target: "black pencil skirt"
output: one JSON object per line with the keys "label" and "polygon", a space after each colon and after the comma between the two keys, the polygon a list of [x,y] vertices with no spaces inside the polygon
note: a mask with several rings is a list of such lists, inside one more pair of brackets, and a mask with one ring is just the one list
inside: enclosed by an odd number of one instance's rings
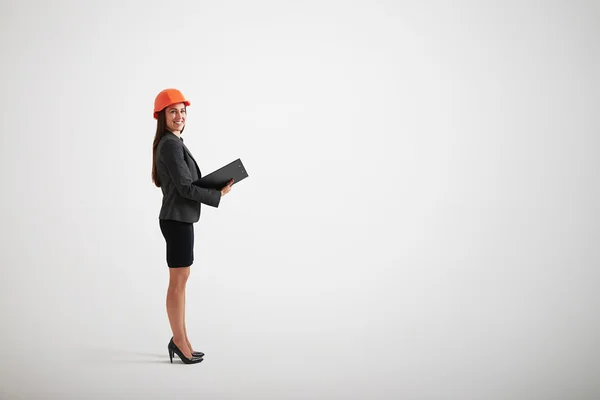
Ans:
{"label": "black pencil skirt", "polygon": [[174,268],[187,267],[192,265],[194,260],[194,231],[193,224],[179,221],[160,219],[159,221],[161,231],[166,242],[166,260],[169,268]]}

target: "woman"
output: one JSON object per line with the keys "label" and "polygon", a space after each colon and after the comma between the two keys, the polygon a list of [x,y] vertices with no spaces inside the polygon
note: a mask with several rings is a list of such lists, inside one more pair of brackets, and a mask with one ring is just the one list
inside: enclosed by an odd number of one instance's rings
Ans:
{"label": "woman", "polygon": [[201,203],[218,208],[221,198],[231,190],[232,180],[221,190],[201,188],[191,183],[201,177],[201,173],[192,155],[183,142],[182,134],[185,126],[186,116],[186,107],[191,104],[178,89],[165,89],[156,96],[154,104],[154,118],[158,121],[153,147],[152,179],[156,186],[161,188],[163,195],[162,204],[159,215],[159,225],[166,243],[166,258],[170,276],[166,302],[167,313],[173,335],[168,345],[171,364],[175,353],[187,364],[202,362],[204,353],[194,351],[187,335],[185,321],[185,292],[186,284],[194,258],[193,248],[194,244],[194,233],[193,224],[199,220],[201,211]]}

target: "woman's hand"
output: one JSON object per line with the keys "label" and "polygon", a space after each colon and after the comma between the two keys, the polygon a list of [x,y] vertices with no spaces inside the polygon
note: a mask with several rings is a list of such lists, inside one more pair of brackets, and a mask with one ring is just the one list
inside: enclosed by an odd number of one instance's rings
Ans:
{"label": "woman's hand", "polygon": [[228,193],[231,189],[231,187],[234,181],[235,180],[231,179],[226,186],[221,189],[221,196],[223,196]]}

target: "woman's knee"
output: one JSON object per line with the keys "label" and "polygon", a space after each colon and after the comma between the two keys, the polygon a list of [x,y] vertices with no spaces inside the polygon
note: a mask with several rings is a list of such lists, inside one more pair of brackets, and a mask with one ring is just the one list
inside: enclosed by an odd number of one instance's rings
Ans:
{"label": "woman's knee", "polygon": [[180,268],[170,268],[170,275],[169,288],[180,290],[184,290],[189,276],[190,268],[188,267],[184,267]]}

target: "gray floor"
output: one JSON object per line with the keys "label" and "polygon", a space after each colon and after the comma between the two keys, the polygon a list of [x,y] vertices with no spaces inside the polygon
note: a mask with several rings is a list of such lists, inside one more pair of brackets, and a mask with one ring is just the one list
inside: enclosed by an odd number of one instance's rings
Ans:
{"label": "gray floor", "polygon": [[[190,279],[188,291],[188,330],[196,348],[207,353],[203,364],[185,365],[178,360],[170,364],[166,348],[170,335],[162,301],[163,274],[160,267],[144,276],[145,285],[128,294],[131,283],[109,284],[110,274],[89,291],[62,284],[32,280],[19,294],[4,298],[0,365],[2,380],[2,399],[166,399],[171,397],[225,399],[391,399],[402,398],[425,399],[594,399],[598,393],[597,322],[593,310],[598,301],[592,281],[559,283],[556,276],[545,281],[537,276],[509,279],[509,275],[485,273],[457,268],[438,279],[418,271],[402,279],[365,282],[340,279],[336,288],[299,279],[302,290],[290,285],[276,289],[260,284],[263,278],[247,279],[248,287],[234,286],[233,265],[220,264],[219,271],[201,272],[200,267]],[[369,268],[382,274],[388,269],[372,261]],[[561,271],[562,276],[575,276],[573,272]],[[112,291],[104,294],[103,284]]]}

